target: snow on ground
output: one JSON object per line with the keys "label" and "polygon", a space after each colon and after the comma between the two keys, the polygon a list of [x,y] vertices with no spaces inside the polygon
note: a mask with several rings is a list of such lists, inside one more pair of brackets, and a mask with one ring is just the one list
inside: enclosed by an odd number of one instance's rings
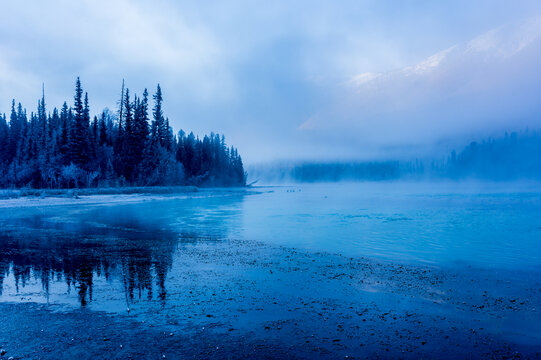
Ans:
{"label": "snow on ground", "polygon": [[26,197],[0,200],[0,208],[14,208],[35,207],[50,206],[73,205],[94,205],[107,204],[130,203],[166,199],[179,199],[189,197],[185,194],[171,195],[137,194],[121,195],[92,195],[68,198],[66,197],[48,197],[42,198],[30,197]]}

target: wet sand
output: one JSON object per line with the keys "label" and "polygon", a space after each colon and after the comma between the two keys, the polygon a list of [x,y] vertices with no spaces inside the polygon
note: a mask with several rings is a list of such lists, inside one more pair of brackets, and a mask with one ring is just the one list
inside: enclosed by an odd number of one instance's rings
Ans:
{"label": "wet sand", "polygon": [[[101,312],[55,304],[0,303],[0,347],[6,351],[4,357],[39,359],[84,358],[236,358],[461,358],[540,358],[541,330],[541,286],[537,274],[512,272],[505,270],[485,270],[466,267],[441,268],[433,265],[404,265],[336,254],[314,253],[248,241],[230,240],[197,244],[182,250],[173,261],[182,270],[179,288],[170,288],[162,303],[156,300],[155,307],[134,306],[130,312]],[[177,298],[175,305],[167,304],[167,298]]]}

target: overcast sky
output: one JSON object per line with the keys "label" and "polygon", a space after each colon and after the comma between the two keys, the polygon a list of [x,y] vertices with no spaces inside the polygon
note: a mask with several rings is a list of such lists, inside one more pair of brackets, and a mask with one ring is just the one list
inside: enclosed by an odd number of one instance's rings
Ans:
{"label": "overcast sky", "polygon": [[276,159],[307,158],[359,158],[404,153],[402,149],[418,149],[448,140],[502,130],[539,127],[541,120],[541,1],[462,0],[444,1],[205,1],[129,1],[125,0],[53,1],[2,0],[0,16],[0,112],[8,113],[12,97],[34,112],[44,81],[48,107],[60,106],[65,99],[72,103],[75,79],[78,75],[89,94],[92,113],[98,113],[106,106],[115,110],[123,78],[132,92],[141,93],[146,86],[152,94],[158,81],[164,93],[166,114],[175,130],[184,129],[200,135],[213,131],[224,133],[229,143],[237,146],[247,163]]}

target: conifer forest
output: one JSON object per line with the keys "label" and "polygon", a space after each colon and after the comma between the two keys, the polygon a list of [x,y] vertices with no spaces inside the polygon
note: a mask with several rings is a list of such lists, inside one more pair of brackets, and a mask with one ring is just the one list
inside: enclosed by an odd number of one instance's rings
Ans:
{"label": "conifer forest", "polygon": [[77,78],[73,105],[65,101],[59,111],[56,107],[51,110],[46,107],[45,93],[38,102],[37,112],[28,112],[20,103],[12,102],[10,115],[0,114],[0,187],[65,188],[139,186],[195,185],[202,186],[244,186],[246,177],[241,157],[233,146],[227,148],[224,135],[212,133],[201,138],[181,130],[176,135],[163,111],[163,96],[159,84],[151,100],[146,88],[141,96],[131,95],[129,89],[122,86],[118,112],[114,113],[106,109],[98,115],[91,117],[88,93],[84,92],[79,78]]}

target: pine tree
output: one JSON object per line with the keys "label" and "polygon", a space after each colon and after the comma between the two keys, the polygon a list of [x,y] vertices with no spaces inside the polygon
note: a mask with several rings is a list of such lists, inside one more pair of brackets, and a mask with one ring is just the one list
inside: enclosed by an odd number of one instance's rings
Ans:
{"label": "pine tree", "polygon": [[121,152],[122,170],[122,174],[128,182],[132,182],[134,177],[134,171],[136,166],[134,157],[133,155],[134,149],[136,146],[135,141],[132,105],[130,101],[129,93],[129,89],[126,89],[125,94],[124,106],[125,112],[125,123],[124,136],[122,140],[121,138],[122,143]]}
{"label": "pine tree", "polygon": [[[12,103],[10,119],[9,139],[8,162],[14,159],[16,155],[19,141],[21,136],[22,128],[21,118],[21,114],[15,111],[15,100],[13,100]],[[19,109],[21,108],[21,104],[19,102]]]}
{"label": "pine tree", "polygon": [[99,123],[99,146],[110,145],[110,143],[109,138],[107,133],[106,116],[105,111],[103,111],[100,118]]}
{"label": "pine tree", "polygon": [[163,114],[162,105],[163,100],[161,88],[158,83],[156,94],[152,97],[155,101],[155,106],[153,110],[154,121],[156,124],[157,131],[157,135],[159,140],[159,144],[163,147],[166,147],[168,131],[164,118]]}
{"label": "pine tree", "polygon": [[135,110],[134,115],[134,134],[132,144],[133,158],[136,174],[134,177],[141,177],[145,148],[147,144],[149,131],[148,126],[148,91],[145,89],[143,93],[143,98],[141,99],[136,98],[133,105]]}
{"label": "pine tree", "polygon": [[45,105],[45,101],[44,86],[42,88],[42,97],[41,101],[38,101],[38,111],[37,115],[38,119],[38,125],[39,129],[37,143],[39,144],[40,152],[46,152],[48,143],[47,138],[47,118]]}
{"label": "pine tree", "polygon": [[81,168],[85,168],[89,159],[88,149],[89,145],[88,140],[88,122],[89,118],[88,97],[86,94],[85,99],[83,104],[82,95],[83,91],[81,85],[80,79],[77,77],[74,101],[74,113],[73,126],[70,145],[71,159],[74,164]]}
{"label": "pine tree", "polygon": [[6,120],[6,116],[4,113],[0,118],[0,163],[1,169],[5,167],[8,160],[9,150],[8,146],[4,146],[9,143],[9,128]]}
{"label": "pine tree", "polygon": [[60,117],[60,125],[61,127],[59,139],[59,145],[58,147],[62,158],[62,162],[65,166],[72,162],[71,156],[71,152],[69,151],[70,137],[71,110],[72,109],[68,110],[67,102],[64,102],[61,110]]}

